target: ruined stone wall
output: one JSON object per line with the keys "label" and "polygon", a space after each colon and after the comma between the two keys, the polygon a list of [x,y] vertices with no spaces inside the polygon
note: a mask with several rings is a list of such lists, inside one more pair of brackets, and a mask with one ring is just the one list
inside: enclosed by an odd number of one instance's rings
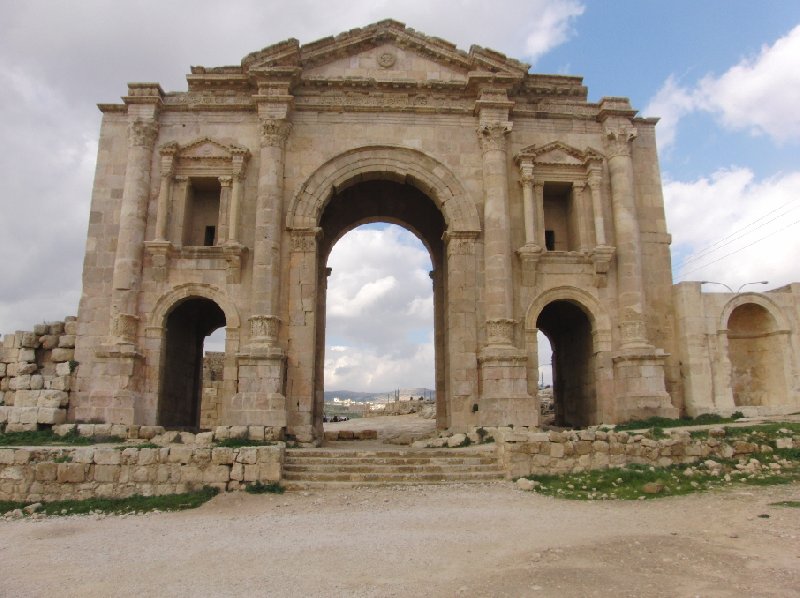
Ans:
{"label": "ruined stone wall", "polygon": [[280,480],[285,445],[281,443],[274,446],[236,448],[177,446],[150,448],[95,446],[72,448],[0,448],[0,500],[48,501],[66,499],[85,499],[97,497],[126,497],[136,494],[145,495],[182,493],[210,486],[223,490],[237,490],[252,482],[270,483]]}
{"label": "ruined stone wall", "polygon": [[535,474],[554,474],[620,467],[633,463],[664,467],[677,464],[690,464],[709,458],[739,458],[755,453],[768,453],[777,448],[800,448],[800,435],[792,436],[788,429],[784,436],[776,440],[774,446],[736,438],[726,439],[724,429],[711,430],[708,438],[692,438],[687,431],[672,431],[668,438],[654,439],[647,435],[624,432],[607,432],[595,430],[537,432],[487,428],[486,432],[492,435],[498,442],[498,452],[501,463],[509,476],[514,478]]}
{"label": "ruined stone wall", "polygon": [[4,336],[0,354],[0,427],[8,432],[33,431],[40,425],[49,426],[67,421],[70,393],[74,384],[74,375],[77,364],[74,360],[74,352],[76,328],[76,318],[68,317],[63,321],[38,324],[30,331],[19,331]]}

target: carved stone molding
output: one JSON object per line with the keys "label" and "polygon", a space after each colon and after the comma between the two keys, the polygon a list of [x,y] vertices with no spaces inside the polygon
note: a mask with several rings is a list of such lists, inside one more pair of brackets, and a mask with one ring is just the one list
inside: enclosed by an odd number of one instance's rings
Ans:
{"label": "carved stone molding", "polygon": [[136,315],[120,313],[115,315],[112,324],[112,334],[116,339],[118,343],[135,344],[139,319]]}
{"label": "carved stone molding", "polygon": [[152,147],[157,137],[159,128],[156,122],[148,120],[137,119],[129,124],[128,133],[129,145],[133,147],[143,147],[148,148]]}
{"label": "carved stone molding", "polygon": [[513,342],[515,321],[510,319],[486,320],[486,328],[488,345],[493,346],[512,346]]}
{"label": "carved stone molding", "polygon": [[608,125],[604,127],[606,153],[609,159],[618,156],[629,157],[631,152],[630,144],[637,136],[637,129],[629,124],[619,124],[615,125]]}
{"label": "carved stone molding", "polygon": [[484,124],[478,127],[477,132],[483,153],[490,151],[505,151],[506,147],[506,135],[512,130],[512,123],[508,122],[496,122]]}
{"label": "carved stone molding", "polygon": [[595,286],[599,288],[603,288],[607,286],[607,274],[613,257],[615,252],[615,248],[610,246],[600,245],[595,247],[591,254],[595,269]]}
{"label": "carved stone molding", "polygon": [[442,237],[446,245],[447,255],[475,255],[475,243],[480,233],[477,231],[446,231]]}
{"label": "carved stone molding", "polygon": [[541,246],[532,243],[528,243],[518,249],[517,253],[522,263],[523,285],[531,287],[535,286],[538,264],[544,250]]}
{"label": "carved stone molding", "polygon": [[235,241],[230,241],[223,246],[223,254],[227,262],[226,282],[229,284],[239,284],[241,277],[241,268],[243,255],[248,249]]}
{"label": "carved stone molding", "polygon": [[313,228],[311,229],[295,229],[291,230],[291,247],[293,252],[315,252],[317,247],[317,242],[321,233],[321,228]]}
{"label": "carved stone molding", "polygon": [[292,124],[286,120],[280,119],[266,119],[261,121],[261,146],[283,147],[292,129]]}
{"label": "carved stone molding", "polygon": [[272,315],[256,315],[248,318],[249,326],[250,340],[251,344],[266,344],[273,345],[277,340],[280,323],[280,319],[276,316]]}
{"label": "carved stone molding", "polygon": [[155,240],[155,241],[145,241],[145,248],[151,259],[151,275],[154,281],[159,282],[163,282],[167,280],[171,254],[173,247],[169,241]]}

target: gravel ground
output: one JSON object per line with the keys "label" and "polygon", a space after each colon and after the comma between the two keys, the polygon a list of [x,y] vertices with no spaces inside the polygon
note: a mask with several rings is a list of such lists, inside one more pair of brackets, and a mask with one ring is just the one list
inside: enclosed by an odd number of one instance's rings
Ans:
{"label": "gravel ground", "polygon": [[779,500],[800,499],[800,485],[745,489],[637,502],[573,502],[520,492],[509,481],[495,484],[372,488],[277,495],[224,494],[194,511],[117,517],[72,517],[0,522],[0,596],[84,597],[137,596],[429,596],[687,597],[800,596],[800,510],[768,505]]}

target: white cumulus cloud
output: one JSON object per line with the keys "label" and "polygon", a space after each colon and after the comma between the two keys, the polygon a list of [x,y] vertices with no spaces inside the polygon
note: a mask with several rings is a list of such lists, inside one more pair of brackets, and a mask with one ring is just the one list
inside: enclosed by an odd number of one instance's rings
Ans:
{"label": "white cumulus cloud", "polygon": [[684,116],[695,111],[705,111],[716,115],[724,127],[733,130],[745,130],[756,135],[766,135],[777,142],[796,141],[800,139],[800,80],[800,24],[771,45],[765,45],[757,56],[743,59],[720,76],[706,75],[695,84],[682,86],[674,76],[669,77],[644,110],[644,114],[662,117],[659,127],[659,148],[663,150],[674,142],[679,121]]}
{"label": "white cumulus cloud", "polygon": [[735,168],[716,171],[712,176],[690,181],[667,181],[664,186],[666,213],[673,236],[672,254],[676,257],[676,280],[714,280],[735,288],[747,282],[769,280],[769,288],[800,279],[800,268],[796,257],[800,252],[800,172],[785,173],[759,181],[748,168]]}

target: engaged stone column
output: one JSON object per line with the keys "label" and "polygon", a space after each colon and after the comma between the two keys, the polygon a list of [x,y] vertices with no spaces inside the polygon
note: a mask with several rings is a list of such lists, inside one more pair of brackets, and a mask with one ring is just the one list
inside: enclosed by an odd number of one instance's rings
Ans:
{"label": "engaged stone column", "polygon": [[602,174],[600,164],[590,166],[588,173],[588,186],[590,191],[593,211],[596,245],[601,246],[606,246],[605,228],[600,187]]}
{"label": "engaged stone column", "polygon": [[520,182],[523,190],[523,203],[524,221],[526,245],[537,245],[536,241],[535,220],[534,191],[533,187],[534,182],[533,163],[527,163],[520,166],[521,176]]}
{"label": "engaged stone column", "polygon": [[635,128],[628,122],[605,122],[604,127],[608,162],[611,181],[613,214],[616,236],[616,245],[618,276],[618,293],[620,313],[620,329],[623,349],[649,346],[646,339],[644,320],[644,299],[642,283],[641,250],[640,235],[635,202],[633,166],[631,156],[631,144],[637,133]]}
{"label": "engaged stone column", "polygon": [[508,200],[508,180],[506,146],[505,137],[512,127],[511,122],[493,122],[480,125],[478,131],[483,157],[484,201],[484,218],[485,306],[487,325],[487,337],[489,346],[513,346],[513,328],[512,283],[510,224]]}
{"label": "engaged stone column", "polygon": [[239,220],[241,207],[242,183],[245,173],[246,162],[249,154],[245,149],[233,151],[232,189],[228,217],[228,228],[227,243],[231,245],[240,245],[239,232]]}
{"label": "engaged stone column", "polygon": [[167,235],[168,219],[170,198],[174,172],[174,159],[179,146],[175,143],[171,143],[161,147],[160,151],[161,159],[160,165],[161,169],[160,175],[161,180],[157,207],[155,241],[167,242]]}
{"label": "engaged stone column", "polygon": [[[291,123],[283,119],[261,119],[261,144],[255,229],[255,239],[253,262],[253,311],[256,317],[268,317],[277,320],[280,291],[280,259],[281,237],[283,226],[283,187],[284,149],[286,140],[291,130]],[[266,337],[251,340],[251,344],[255,342],[273,345],[277,338]],[[267,330],[277,330],[277,326],[269,326]]]}
{"label": "engaged stone column", "polygon": [[[130,320],[135,317],[135,292],[140,284],[148,199],[150,186],[151,160],[159,125],[152,119],[132,118],[129,127],[129,140],[128,157],[120,213],[120,225],[112,281],[111,332],[112,336],[116,336],[119,342],[135,342],[129,335],[136,326],[131,326]],[[125,316],[125,322],[120,321],[121,314]]]}
{"label": "engaged stone column", "polygon": [[525,235],[526,243],[516,251],[522,262],[522,270],[523,284],[531,287],[535,285],[538,263],[544,248],[543,203],[542,183],[535,181],[534,164],[531,158],[523,158],[520,162],[518,157],[520,172],[520,182],[523,192],[523,206]]}

